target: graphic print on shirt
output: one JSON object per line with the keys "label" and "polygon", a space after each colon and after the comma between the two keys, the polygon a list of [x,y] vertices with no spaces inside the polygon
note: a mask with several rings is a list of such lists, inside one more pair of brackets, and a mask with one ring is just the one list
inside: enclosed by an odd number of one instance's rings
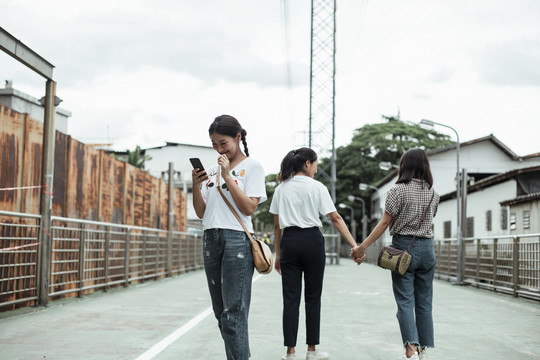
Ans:
{"label": "graphic print on shirt", "polygon": [[213,171],[209,173],[208,172],[209,178],[205,185],[206,188],[210,188],[214,186],[215,185],[211,178],[216,176],[217,175],[217,171]]}
{"label": "graphic print on shirt", "polygon": [[[209,179],[205,185],[207,188],[211,188],[215,185],[211,178],[217,175],[217,171],[215,172],[211,172],[209,175]],[[237,173],[233,169],[232,173],[233,177],[239,178],[244,177],[246,173],[245,169],[243,169]],[[226,190],[229,191],[229,190],[226,183],[224,182],[221,186],[221,188]],[[235,183],[238,185],[238,180],[234,178]]]}

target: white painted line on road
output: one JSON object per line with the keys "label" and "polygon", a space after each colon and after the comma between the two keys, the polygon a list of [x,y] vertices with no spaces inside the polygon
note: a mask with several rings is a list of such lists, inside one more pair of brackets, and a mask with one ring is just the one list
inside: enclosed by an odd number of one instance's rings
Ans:
{"label": "white painted line on road", "polygon": [[[169,346],[193,328],[212,313],[212,309],[213,308],[209,307],[201,313],[184,325],[162,340],[137,358],[135,360],[150,360],[152,359]],[[254,283],[263,276],[259,274],[251,282]]]}
{"label": "white painted line on road", "polygon": [[148,360],[152,359],[156,356],[162,351],[194,327],[212,313],[212,308],[210,307],[184,325],[165,338],[141,355],[135,360]]}

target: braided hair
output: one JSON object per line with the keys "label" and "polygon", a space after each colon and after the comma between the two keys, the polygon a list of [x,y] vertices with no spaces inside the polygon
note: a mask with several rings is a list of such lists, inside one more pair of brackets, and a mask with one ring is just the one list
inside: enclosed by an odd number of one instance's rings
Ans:
{"label": "braided hair", "polygon": [[246,138],[247,132],[240,124],[237,119],[232,116],[228,115],[222,115],[215,118],[209,128],[209,135],[211,136],[215,133],[230,136],[234,138],[240,133],[242,142],[244,147],[245,156],[249,157],[249,155]]}

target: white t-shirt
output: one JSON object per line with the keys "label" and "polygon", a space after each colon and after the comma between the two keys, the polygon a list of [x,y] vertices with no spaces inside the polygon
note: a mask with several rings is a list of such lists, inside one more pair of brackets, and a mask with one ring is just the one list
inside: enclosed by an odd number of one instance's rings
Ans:
{"label": "white t-shirt", "polygon": [[302,228],[321,227],[322,225],[319,214],[326,215],[337,210],[336,209],[328,190],[322,183],[307,176],[301,176],[297,175],[292,178],[281,183],[275,190],[270,208],[271,213],[279,215],[279,223],[281,229],[288,227],[294,226]]}
{"label": "white t-shirt", "polygon": [[[217,164],[207,169],[208,179],[202,183],[202,193],[206,206],[205,212],[203,218],[203,230],[217,228],[244,231],[242,227],[221,196],[216,187],[216,177],[217,173],[220,169]],[[247,196],[259,198],[259,204],[267,200],[265,181],[264,169],[258,162],[248,157],[240,162],[235,168],[231,169],[230,174],[239,187]],[[251,220],[251,216],[247,216],[240,211],[233,200],[231,195],[221,174],[220,175],[220,184],[222,191],[236,211],[249,231],[253,233],[253,228]]]}

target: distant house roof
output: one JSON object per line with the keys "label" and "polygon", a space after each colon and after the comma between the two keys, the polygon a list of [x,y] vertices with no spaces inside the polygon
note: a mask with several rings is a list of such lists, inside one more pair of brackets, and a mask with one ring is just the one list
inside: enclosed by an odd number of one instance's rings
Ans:
{"label": "distant house roof", "polygon": [[535,153],[521,157],[524,159],[527,159],[540,158],[540,152],[536,153]]}
{"label": "distant house roof", "polygon": [[201,145],[187,144],[183,143],[169,142],[165,142],[165,145],[150,148],[144,149],[146,150],[159,149],[170,146],[179,146],[190,147],[203,148],[207,148],[212,149],[212,147],[211,146]]}
{"label": "distant house roof", "polygon": [[518,204],[528,202],[535,200],[540,199],[540,192],[536,192],[538,193],[535,193],[519,196],[513,199],[506,200],[501,202],[500,203],[501,206],[509,206]]}
{"label": "distant house roof", "polygon": [[[517,155],[509,148],[498,139],[492,134],[465,142],[460,142],[460,147],[464,147],[470,145],[472,145],[486,141],[490,141],[501,150],[508,156],[514,160],[520,159],[521,158]],[[453,144],[445,147],[431,150],[427,152],[428,157],[436,154],[456,149],[457,145]]]}
{"label": "distant house roof", "polygon": [[[465,142],[460,142],[460,148],[476,144],[483,142],[488,141],[492,143],[511,159],[517,161],[524,159],[530,159],[540,157],[540,153],[537,153],[521,157],[517,155],[509,148],[497,138],[492,134]],[[428,157],[449,151],[451,151],[457,148],[457,144],[453,144],[445,147],[429,150],[426,153]],[[398,172],[396,168],[395,170],[391,171],[388,175],[379,181],[375,186],[380,187],[384,185],[394,178]]]}
{"label": "distant house roof", "polygon": [[[467,187],[467,192],[472,193],[488,187],[508,180],[516,177],[523,174],[528,174],[538,172],[540,177],[540,166],[534,166],[532,167],[515,169],[504,173],[493,175],[479,181],[474,184]],[[449,199],[455,197],[455,190],[454,192],[447,194],[441,196],[441,201]],[[526,196],[533,195],[529,194],[518,197],[519,198]]]}

